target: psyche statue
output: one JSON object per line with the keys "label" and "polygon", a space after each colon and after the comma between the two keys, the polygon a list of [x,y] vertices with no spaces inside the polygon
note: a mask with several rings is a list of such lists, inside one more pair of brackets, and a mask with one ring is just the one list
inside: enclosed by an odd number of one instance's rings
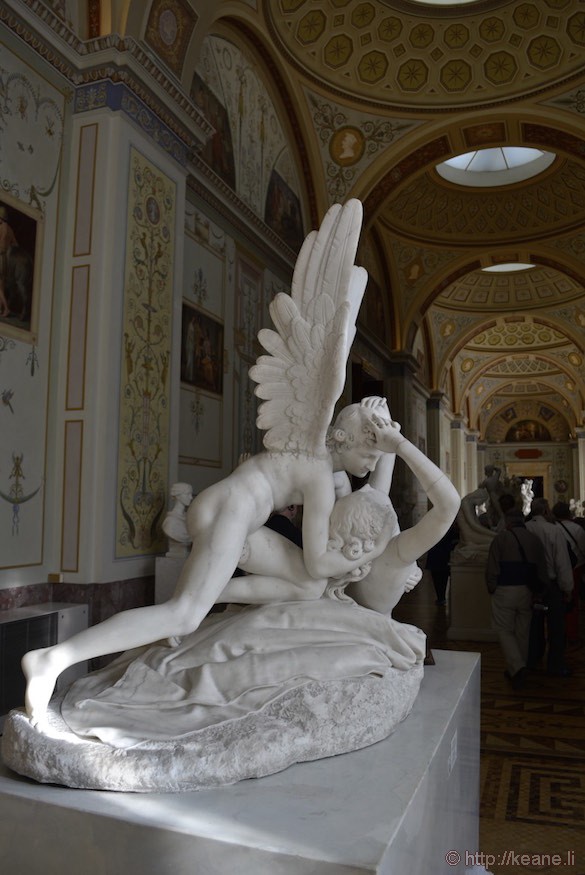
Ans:
{"label": "psyche statue", "polygon": [[[26,654],[22,661],[27,681],[25,708],[12,711],[5,726],[2,751],[7,766],[36,780],[88,788],[143,791],[194,790],[276,772],[295,762],[342,753],[372,744],[389,734],[412,708],[422,677],[426,638],[419,629],[392,620],[391,611],[404,591],[421,579],[416,560],[447,532],[459,508],[459,496],[447,477],[402,434],[383,398],[368,398],[344,408],[330,425],[345,380],[346,366],[368,274],[354,264],[361,226],[362,204],[355,200],[330,208],[321,226],[307,237],[297,260],[290,295],[278,294],[269,308],[274,328],[260,330],[259,340],[265,351],[250,373],[261,401],[257,424],[264,432],[265,451],[243,462],[231,474],[190,501],[185,518],[190,548],[174,595],[163,604],[123,612],[56,645]],[[433,506],[414,528],[400,532],[388,494],[396,455],[402,458],[419,480]],[[273,510],[291,503],[303,505],[303,550],[263,525]],[[104,669],[77,680],[62,697],[52,698],[57,676],[75,662],[124,650],[124,654]],[[369,485],[352,494],[348,473],[362,478],[370,473]],[[177,505],[178,543],[185,543],[183,512]],[[207,615],[215,602],[246,606]],[[237,565],[247,576],[231,577]]]}

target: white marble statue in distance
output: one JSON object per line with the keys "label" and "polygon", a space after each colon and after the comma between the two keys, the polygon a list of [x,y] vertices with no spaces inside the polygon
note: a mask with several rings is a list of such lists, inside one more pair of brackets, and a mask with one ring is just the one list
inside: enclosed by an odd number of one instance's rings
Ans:
{"label": "white marble statue in distance", "polygon": [[504,487],[501,481],[501,469],[494,465],[486,465],[484,470],[485,476],[484,480],[478,486],[479,489],[485,489],[487,493],[486,511],[489,523],[489,528],[495,530],[500,522],[503,518],[503,513],[500,507],[499,498],[504,494]]}
{"label": "white marble statue in distance", "polygon": [[458,564],[476,560],[485,561],[490,545],[497,532],[482,525],[478,520],[476,509],[488,500],[488,490],[483,487],[479,487],[462,498],[460,510],[457,515],[457,522],[459,530],[459,542],[454,551],[454,558]]}
{"label": "white marble statue in distance", "polygon": [[535,496],[533,489],[533,480],[528,478],[523,481],[520,489],[522,500],[522,513],[526,516],[530,515],[532,502]]}
{"label": "white marble statue in distance", "polygon": [[[255,573],[253,557],[245,564],[241,561],[248,537],[262,527],[274,509],[290,504],[303,504],[304,565],[310,578],[319,579],[340,576],[358,568],[364,562],[327,549],[330,516],[336,498],[335,472],[348,472],[361,478],[374,469],[382,454],[396,449],[396,431],[367,406],[354,406],[345,426],[333,429],[327,442],[328,427],[345,382],[346,366],[368,273],[354,263],[362,222],[362,204],[353,199],[344,206],[334,205],[327,213],[318,232],[314,230],[303,243],[295,268],[290,295],[279,293],[269,307],[275,330],[262,329],[258,339],[268,354],[261,356],[249,375],[257,383],[256,394],[262,399],[257,424],[264,431],[264,451],[238,466],[227,478],[201,492],[188,508],[187,523],[193,543],[173,596],[165,603],[122,612],[52,647],[26,653],[22,663],[27,682],[25,705],[32,724],[42,723],[59,674],[74,663],[164,639],[187,635],[197,628],[229,581],[237,565]],[[372,558],[382,553],[391,535],[384,531],[371,553]]]}

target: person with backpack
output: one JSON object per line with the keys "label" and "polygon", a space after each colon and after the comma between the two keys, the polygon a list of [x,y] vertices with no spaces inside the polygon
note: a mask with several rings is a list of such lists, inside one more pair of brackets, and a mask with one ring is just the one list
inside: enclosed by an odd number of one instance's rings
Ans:
{"label": "person with backpack", "polygon": [[486,584],[491,596],[492,619],[507,666],[506,674],[514,689],[520,689],[526,683],[529,644],[534,596],[547,588],[546,562],[542,543],[537,536],[527,530],[522,512],[517,509],[507,510],[504,516],[505,528],[494,537],[489,549],[486,567]]}
{"label": "person with backpack", "polygon": [[573,673],[566,664],[564,656],[566,640],[565,621],[567,607],[570,603],[573,589],[573,573],[565,539],[551,512],[547,498],[536,498],[532,503],[531,518],[526,524],[528,529],[539,537],[544,547],[549,584],[543,599],[546,611],[534,612],[531,627],[531,638],[529,652],[529,667],[536,667],[542,658],[548,645],[547,662],[547,671],[549,675],[559,677],[568,677]]}
{"label": "person with backpack", "polygon": [[567,547],[573,571],[573,584],[572,599],[570,603],[571,609],[566,612],[565,624],[568,643],[576,643],[579,639],[579,594],[585,568],[585,530],[577,523],[573,521],[568,503],[560,501],[552,507],[552,512],[558,526],[562,531],[567,543]]}

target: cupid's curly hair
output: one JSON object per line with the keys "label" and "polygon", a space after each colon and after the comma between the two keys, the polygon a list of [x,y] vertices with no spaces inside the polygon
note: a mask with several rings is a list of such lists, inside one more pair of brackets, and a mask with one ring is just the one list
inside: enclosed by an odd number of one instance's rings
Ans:
{"label": "cupid's curly hair", "polygon": [[396,513],[389,498],[367,484],[359,490],[341,498],[336,502],[330,517],[328,550],[340,550],[347,559],[357,559],[372,550],[375,540],[386,526],[391,525],[396,534],[399,530]]}

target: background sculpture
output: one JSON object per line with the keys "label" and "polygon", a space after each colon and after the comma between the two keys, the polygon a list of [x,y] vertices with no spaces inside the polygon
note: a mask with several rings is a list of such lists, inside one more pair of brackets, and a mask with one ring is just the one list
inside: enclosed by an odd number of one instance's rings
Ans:
{"label": "background sculpture", "polygon": [[461,564],[478,560],[485,563],[490,544],[495,536],[495,530],[483,526],[478,520],[476,509],[488,500],[488,490],[480,487],[462,498],[460,509],[457,515],[457,521],[459,532],[459,541],[452,555],[456,563]]}
{"label": "background sculpture", "polygon": [[192,487],[186,483],[175,483],[171,489],[171,496],[174,502],[173,506],[164,519],[162,527],[169,540],[169,547],[168,556],[185,557],[192,540],[187,528],[187,510],[193,499]]}

